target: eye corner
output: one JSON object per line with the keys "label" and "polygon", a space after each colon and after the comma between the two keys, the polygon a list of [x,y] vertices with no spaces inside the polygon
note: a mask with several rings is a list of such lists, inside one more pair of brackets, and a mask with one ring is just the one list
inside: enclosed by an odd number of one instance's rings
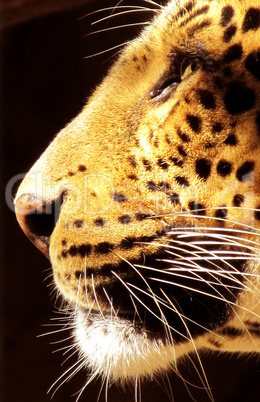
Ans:
{"label": "eye corner", "polygon": [[194,73],[201,65],[202,61],[197,57],[189,55],[179,51],[174,51],[167,57],[170,61],[170,65],[168,69],[159,80],[149,94],[150,99],[158,99],[162,102],[166,101],[170,96],[177,88],[180,83]]}

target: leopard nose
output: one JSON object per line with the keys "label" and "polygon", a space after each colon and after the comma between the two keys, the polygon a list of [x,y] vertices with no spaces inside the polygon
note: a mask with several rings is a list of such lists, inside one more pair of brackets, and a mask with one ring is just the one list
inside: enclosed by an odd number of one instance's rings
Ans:
{"label": "leopard nose", "polygon": [[35,246],[49,258],[49,250],[50,238],[59,217],[61,207],[63,200],[63,194],[57,200],[50,202],[45,202],[39,197],[33,194],[23,194],[16,200],[15,209],[17,219],[22,229],[28,238],[33,242]]}

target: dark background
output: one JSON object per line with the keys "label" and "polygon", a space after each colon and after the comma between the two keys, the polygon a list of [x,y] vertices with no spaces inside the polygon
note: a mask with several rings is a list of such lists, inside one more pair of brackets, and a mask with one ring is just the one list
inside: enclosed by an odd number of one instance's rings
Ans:
{"label": "dark background", "polygon": [[[44,11],[43,0],[40,8],[30,14],[27,8],[15,10],[17,14],[9,14],[3,6],[2,18],[5,26],[1,36],[1,86],[2,148],[1,152],[2,178],[5,187],[13,177],[27,171],[60,129],[80,112],[87,98],[105,75],[107,70],[115,58],[117,50],[92,58],[85,57],[121,43],[138,34],[140,28],[121,29],[92,36],[85,36],[96,29],[103,29],[113,25],[143,21],[152,14],[128,15],[124,18],[116,19],[94,26],[90,25],[98,16],[80,18],[92,10],[116,4],[112,0],[76,2],[81,7],[74,8],[66,1],[66,11],[62,11],[61,0],[58,9]],[[61,352],[51,353],[67,343],[55,343],[69,336],[68,332],[41,337],[37,336],[57,329],[51,319],[58,316],[54,309],[55,295],[51,292],[50,279],[44,280],[50,273],[50,264],[30,243],[19,228],[12,210],[2,200],[2,225],[1,304],[1,378],[2,384],[1,393],[2,401],[15,402],[49,402],[52,396],[45,394],[52,383],[75,362],[75,356],[61,367],[61,363],[67,358]],[[260,366],[257,356],[242,357],[209,353],[201,358],[216,402],[260,402]],[[193,385],[186,383],[176,375],[169,375],[175,402],[206,402],[210,400],[205,391],[201,389],[201,382],[192,363],[187,360],[180,367],[182,376]],[[155,381],[146,381],[142,387],[142,402],[171,401],[167,394],[170,388],[166,378]],[[72,396],[83,386],[87,373],[83,371],[60,387],[53,398],[53,402],[66,402],[76,400]],[[108,402],[135,402],[134,387],[127,387],[123,390],[113,385],[108,392]],[[80,400],[91,402],[98,401],[101,380],[95,380],[86,390]],[[99,401],[105,401],[105,393],[103,389]],[[106,16],[110,12],[104,12],[100,16]],[[42,327],[49,323],[51,327]],[[197,368],[199,363],[194,358]],[[12,194],[17,190],[15,185]],[[134,4],[130,0],[126,4]]]}

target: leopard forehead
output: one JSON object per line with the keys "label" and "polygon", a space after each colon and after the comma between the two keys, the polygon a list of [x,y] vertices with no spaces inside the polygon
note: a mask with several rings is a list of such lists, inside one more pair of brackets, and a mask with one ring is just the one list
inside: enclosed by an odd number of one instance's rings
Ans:
{"label": "leopard forehead", "polygon": [[[101,310],[108,315],[113,309],[123,315],[129,333],[133,330],[131,320],[134,305],[142,320],[154,294],[158,295],[161,305],[158,314],[156,302],[149,310],[158,319],[149,326],[150,335],[140,330],[150,343],[157,333],[165,332],[163,316],[175,332],[172,336],[175,342],[187,341],[187,329],[182,319],[168,316],[176,297],[178,306],[189,322],[189,331],[193,337],[203,336],[205,328],[220,328],[232,317],[232,307],[241,293],[241,287],[236,288],[230,277],[221,278],[222,289],[212,289],[210,271],[218,269],[223,272],[231,270],[241,274],[254,267],[249,258],[250,253],[259,253],[257,231],[260,226],[260,98],[260,3],[249,1],[186,1],[171,1],[141,35],[123,51],[103,82],[96,90],[79,116],[61,131],[30,171],[21,186],[16,197],[45,215],[51,210],[51,231],[48,223],[38,230],[39,222],[30,223],[31,215],[26,217],[26,225],[33,227],[28,235],[41,250],[49,247],[56,285],[65,298],[85,309]],[[183,283],[168,273],[181,269],[200,269],[198,289],[194,284],[194,274],[187,273]],[[194,294],[201,291],[201,298],[197,300]],[[250,246],[254,241],[254,251]]]}

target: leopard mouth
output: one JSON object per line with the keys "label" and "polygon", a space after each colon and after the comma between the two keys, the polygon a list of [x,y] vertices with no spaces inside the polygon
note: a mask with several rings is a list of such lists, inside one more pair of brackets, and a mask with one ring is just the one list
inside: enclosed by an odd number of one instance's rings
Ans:
{"label": "leopard mouth", "polygon": [[[91,333],[102,338],[107,345],[114,343],[113,334],[116,336],[123,349],[124,342],[131,340],[130,345],[141,339],[149,344],[158,344],[165,349],[171,345],[184,345],[194,339],[225,324],[233,313],[233,306],[242,287],[234,287],[233,278],[222,277],[213,284],[213,278],[217,276],[217,272],[213,275],[207,271],[208,268],[205,259],[203,268],[199,274],[199,282],[194,281],[194,272],[186,272],[178,277],[169,275],[169,266],[163,253],[158,258],[158,252],[155,256],[146,257],[146,265],[142,266],[133,261],[131,264],[134,268],[133,274],[127,275],[123,261],[122,266],[111,268],[110,276],[114,275],[115,280],[102,283],[94,290],[99,309],[95,307],[91,309],[80,307],[77,313],[76,323],[76,338],[81,346],[87,344]],[[232,265],[241,271],[241,284],[245,264],[234,260]],[[218,264],[221,274],[221,262],[219,260]]]}

